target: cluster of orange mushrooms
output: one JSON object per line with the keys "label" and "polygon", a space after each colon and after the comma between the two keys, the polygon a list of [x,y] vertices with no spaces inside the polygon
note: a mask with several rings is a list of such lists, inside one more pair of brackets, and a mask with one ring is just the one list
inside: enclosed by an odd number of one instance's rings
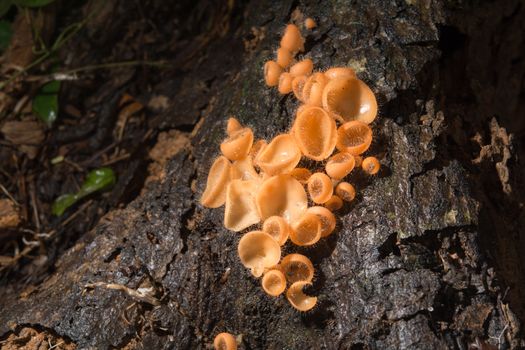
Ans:
{"label": "cluster of orange mushrooms", "polygon": [[[220,145],[222,155],[217,158],[211,167],[201,202],[206,207],[215,208],[225,205],[224,224],[229,230],[240,232],[254,225],[260,225],[258,229],[244,234],[238,245],[238,252],[241,262],[257,278],[262,277],[262,288],[270,296],[277,297],[286,291],[286,297],[293,307],[301,311],[308,311],[316,305],[318,298],[304,294],[303,288],[311,283],[314,276],[314,266],[307,256],[294,253],[281,258],[281,247],[289,241],[298,246],[311,246],[334,231],[337,222],[333,212],[354,199],[356,194],[355,187],[343,179],[357,167],[371,176],[379,171],[380,163],[375,157],[361,157],[372,143],[372,130],[369,125],[377,116],[377,103],[374,94],[366,84],[357,78],[354,71],[347,67],[334,67],[322,72],[313,72],[313,62],[307,58],[295,62],[296,53],[304,50],[304,40],[298,27],[290,23],[286,28],[274,61],[267,61],[264,67],[265,83],[271,87],[276,86],[281,94],[293,93],[302,104],[298,109],[290,132],[276,136],[270,141],[255,139],[251,128],[241,125],[235,117],[228,120],[226,129],[227,137]],[[298,166],[303,157],[318,162],[319,168],[312,171],[307,168]],[[215,342],[232,343],[228,333],[220,333]]]}

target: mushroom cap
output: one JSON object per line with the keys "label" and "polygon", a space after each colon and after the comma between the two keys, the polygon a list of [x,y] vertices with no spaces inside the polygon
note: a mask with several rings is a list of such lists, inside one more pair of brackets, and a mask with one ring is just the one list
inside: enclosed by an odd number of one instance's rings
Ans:
{"label": "mushroom cap", "polygon": [[263,276],[261,283],[264,291],[268,294],[272,296],[278,296],[284,292],[286,288],[286,280],[284,274],[280,270],[276,269],[271,269],[266,272]]}
{"label": "mushroom cap", "polygon": [[234,117],[230,117],[227,122],[227,124],[226,131],[228,136],[231,136],[236,132],[242,129],[243,128],[239,121],[235,118]]}
{"label": "mushroom cap", "polygon": [[238,232],[260,221],[259,215],[255,201],[256,195],[259,188],[259,181],[253,180],[244,181],[242,180],[234,180],[227,186],[226,197],[226,203],[224,217],[224,226],[230,230]]}
{"label": "mushroom cap", "polygon": [[306,18],[305,22],[304,23],[305,27],[310,30],[316,27],[317,25],[315,21],[311,18]]}
{"label": "mushroom cap", "polygon": [[336,187],[336,194],[343,200],[348,202],[352,201],[355,197],[356,193],[354,186],[347,182],[340,182]]}
{"label": "mushroom cap", "polygon": [[256,196],[256,202],[260,217],[264,220],[272,216],[281,216],[289,223],[297,221],[303,215],[307,208],[307,198],[306,193],[302,185],[290,175],[282,174],[270,178],[263,182]]}
{"label": "mushroom cap", "polygon": [[206,187],[203,193],[200,201],[203,206],[210,208],[217,208],[224,204],[226,200],[226,189],[229,182],[230,181],[231,165],[230,161],[224,156],[219,156],[214,162],[211,167],[208,174]]}
{"label": "mushroom cap", "polygon": [[266,173],[269,175],[273,175],[281,173],[288,173],[299,163],[301,156],[301,151],[297,146],[292,136],[288,134],[281,134],[274,138],[270,143],[270,144],[260,151],[256,160],[257,165]]}
{"label": "mushroom cap", "polygon": [[380,164],[377,158],[373,157],[367,157],[363,160],[361,165],[363,170],[370,175],[375,175],[380,169]]}
{"label": "mushroom cap", "polygon": [[353,170],[355,166],[355,159],[350,153],[346,152],[340,152],[331,157],[328,161],[325,167],[326,172],[331,178],[339,180],[343,178],[349,174]]}
{"label": "mushroom cap", "polygon": [[303,95],[303,89],[307,79],[307,77],[303,75],[299,76],[296,76],[292,81],[292,90],[295,96],[299,101],[304,102]]}
{"label": "mushroom cap", "polygon": [[306,168],[294,168],[289,174],[302,184],[306,184],[309,178],[312,174],[310,170]]}
{"label": "mushroom cap", "polygon": [[261,179],[259,175],[254,168],[252,159],[249,155],[241,159],[235,161],[232,166],[231,179],[251,180],[255,180],[260,181]]}
{"label": "mushroom cap", "polygon": [[274,61],[270,60],[265,63],[264,68],[264,76],[266,84],[270,87],[274,86],[278,86],[279,78],[283,70],[283,68]]}
{"label": "mushroom cap", "polygon": [[303,312],[311,310],[315,306],[317,302],[317,297],[309,296],[303,293],[303,288],[308,285],[312,284],[307,282],[301,281],[292,284],[286,292],[286,296],[291,305],[296,309]]}
{"label": "mushroom cap", "polygon": [[290,232],[290,240],[295,244],[299,246],[310,246],[318,242],[321,237],[321,232],[322,228],[320,219],[317,215],[306,212],[299,220],[292,223],[292,228]]}
{"label": "mushroom cap", "polygon": [[266,141],[261,139],[262,140],[257,140],[253,145],[250,151],[250,155],[252,159],[254,164],[257,165],[257,158],[260,152],[261,151],[268,145]]}
{"label": "mushroom cap", "polygon": [[289,71],[291,75],[296,77],[304,75],[307,76],[311,74],[313,69],[313,62],[311,59],[307,58],[296,63],[292,66],[291,66]]}
{"label": "mushroom cap", "polygon": [[284,245],[287,240],[289,236],[290,228],[288,224],[284,218],[277,216],[271,216],[264,221],[263,226],[263,231],[269,234],[278,242],[280,246]]}
{"label": "mushroom cap", "polygon": [[288,67],[291,63],[293,59],[293,55],[288,49],[281,47],[277,50],[277,56],[276,61],[283,69]]}
{"label": "mushroom cap", "polygon": [[294,283],[299,281],[310,282],[312,281],[314,274],[314,268],[312,263],[309,258],[301,254],[293,253],[289,254],[282,259],[280,266],[286,278],[289,283]]}
{"label": "mushroom cap", "polygon": [[234,336],[229,333],[220,333],[215,337],[214,342],[214,349],[217,350],[236,350],[237,348],[237,344],[235,339]]}
{"label": "mushroom cap", "polygon": [[375,118],[377,114],[377,102],[374,94],[371,90],[365,83],[358,79],[352,78],[337,78],[329,81],[324,88],[322,98],[323,107],[328,111],[344,121],[358,120],[367,124],[371,123]]}
{"label": "mushroom cap", "polygon": [[314,203],[320,204],[324,203],[330,199],[333,193],[333,185],[331,180],[326,174],[322,173],[313,173],[308,180],[307,186],[310,197]]}
{"label": "mushroom cap", "polygon": [[325,207],[330,210],[333,211],[340,209],[343,205],[343,201],[342,200],[339,196],[335,195],[331,195],[333,196],[326,202],[324,204]]}
{"label": "mushroom cap", "polygon": [[336,146],[341,152],[345,151],[355,156],[365,152],[370,147],[372,140],[372,129],[366,124],[357,120],[344,123],[339,128],[337,132],[338,133]]}
{"label": "mushroom cap", "polygon": [[304,50],[304,40],[298,27],[293,24],[289,24],[285,29],[283,36],[280,43],[280,47],[284,48],[293,53]]}
{"label": "mushroom cap", "polygon": [[310,106],[301,109],[301,113],[297,115],[292,130],[293,135],[296,143],[305,157],[319,161],[325,159],[330,156],[334,149],[337,141],[337,128],[335,122],[322,108]]}
{"label": "mushroom cap", "polygon": [[322,96],[324,88],[329,81],[325,74],[318,72],[311,75],[306,81],[303,90],[302,96],[305,102],[310,105],[317,106],[322,106]]}
{"label": "mushroom cap", "polygon": [[246,157],[249,153],[252,146],[254,137],[251,128],[243,128],[235,132],[229,137],[221,143],[220,148],[224,156],[233,161],[241,159]]}
{"label": "mushroom cap", "polygon": [[287,94],[291,92],[292,92],[292,82],[294,78],[291,74],[287,72],[283,72],[280,77],[279,79],[278,88],[279,93],[283,94]]}
{"label": "mushroom cap", "polygon": [[355,72],[352,68],[348,67],[331,67],[333,68],[329,68],[324,74],[328,79],[349,78],[356,78],[356,76]]}
{"label": "mushroom cap", "polygon": [[247,268],[251,269],[252,274],[257,277],[261,276],[265,268],[269,268],[279,263],[281,255],[281,250],[279,244],[268,234],[262,231],[251,231],[244,235],[241,239],[238,246],[238,253],[242,264]]}
{"label": "mushroom cap", "polygon": [[324,207],[318,206],[314,206],[307,209],[307,213],[313,214],[318,216],[320,220],[321,224],[321,237],[326,237],[330,235],[334,231],[336,224],[336,220],[334,214],[328,209]]}

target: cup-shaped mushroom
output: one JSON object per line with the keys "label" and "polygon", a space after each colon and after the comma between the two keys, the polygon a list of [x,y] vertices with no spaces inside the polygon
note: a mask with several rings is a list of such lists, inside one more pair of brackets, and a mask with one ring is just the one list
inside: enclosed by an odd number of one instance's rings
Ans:
{"label": "cup-shaped mushroom", "polygon": [[293,54],[288,50],[286,48],[280,47],[277,51],[277,55],[276,62],[284,69],[288,67],[291,63],[293,59]]}
{"label": "cup-shaped mushroom", "polygon": [[311,283],[300,281],[292,284],[287,291],[286,296],[291,305],[297,310],[305,312],[310,310],[316,305],[317,301],[317,297],[308,296],[302,291],[305,286],[311,285]]}
{"label": "cup-shaped mushroom", "polygon": [[329,81],[324,88],[322,97],[323,107],[328,111],[344,121],[358,120],[368,124],[374,120],[377,114],[377,102],[374,94],[371,90],[365,83],[358,79],[352,78],[337,78]]}
{"label": "cup-shaped mushroom", "polygon": [[307,58],[303,60],[296,63],[291,67],[290,68],[290,74],[295,77],[304,75],[307,76],[311,74],[313,69],[313,62],[311,59]]}
{"label": "cup-shaped mushroom", "polygon": [[284,292],[286,288],[286,280],[284,274],[280,270],[276,269],[271,269],[264,273],[262,280],[262,285],[263,289],[268,295],[273,296],[278,296]]}
{"label": "cup-shaped mushroom", "polygon": [[326,174],[322,173],[314,173],[308,180],[307,186],[310,197],[314,203],[320,204],[324,203],[330,199],[333,193],[333,185],[331,179]]}
{"label": "cup-shaped mushroom", "polygon": [[244,181],[242,180],[234,180],[227,186],[226,197],[226,203],[224,217],[224,224],[227,229],[238,232],[254,224],[258,223],[260,219],[255,200],[259,187],[259,181],[253,180]]}
{"label": "cup-shaped mushroom", "polygon": [[354,186],[347,182],[340,182],[336,187],[336,195],[345,201],[350,202],[355,198],[356,192]]}
{"label": "cup-shaped mushroom", "polygon": [[251,128],[244,128],[235,132],[229,137],[221,143],[220,148],[224,156],[233,161],[241,159],[247,156],[251,149],[253,142],[254,137]]}
{"label": "cup-shaped mushroom", "polygon": [[288,223],[295,222],[305,213],[308,204],[306,193],[302,185],[290,175],[282,174],[270,178],[263,182],[257,194],[256,201],[260,216],[264,220],[272,216],[282,216]]}
{"label": "cup-shaped mushroom", "polygon": [[294,168],[289,174],[302,184],[306,184],[309,178],[312,174],[310,170],[306,168]]}
{"label": "cup-shaped mushroom", "polygon": [[304,102],[303,95],[303,89],[306,82],[307,78],[306,76],[296,76],[292,81],[292,90],[295,96],[299,101]]}
{"label": "cup-shaped mushroom", "polygon": [[333,67],[329,69],[324,73],[327,78],[333,80],[331,79],[346,78],[356,78],[356,76],[355,72],[352,68],[348,67]]}
{"label": "cup-shaped mushroom", "polygon": [[279,79],[278,88],[279,93],[284,94],[282,95],[292,92],[292,82],[294,78],[290,73],[286,72],[282,73]]}
{"label": "cup-shaped mushroom", "polygon": [[329,80],[323,73],[318,72],[310,76],[306,81],[304,86],[302,95],[305,102],[309,105],[318,106],[322,106],[322,94],[325,87]]}
{"label": "cup-shaped mushroom", "polygon": [[292,53],[296,53],[296,52],[304,50],[304,40],[302,36],[298,27],[293,24],[289,24],[285,29],[283,36],[280,43],[281,47],[286,49]]}
{"label": "cup-shaped mushroom", "polygon": [[310,282],[312,281],[314,274],[314,268],[312,263],[309,258],[301,254],[293,253],[284,257],[281,262],[280,266],[288,282],[291,284],[299,281]]}
{"label": "cup-shaped mushroom", "polygon": [[257,161],[259,153],[268,145],[266,141],[261,139],[262,140],[257,140],[253,145],[250,151],[250,157],[252,158],[254,165],[257,165],[258,167]]}
{"label": "cup-shaped mushroom", "polygon": [[287,240],[289,236],[290,228],[288,224],[284,218],[277,216],[271,216],[264,221],[263,226],[263,231],[269,234],[278,242],[280,246],[284,245]]}
{"label": "cup-shaped mushroom", "polygon": [[326,237],[330,235],[334,231],[336,224],[336,220],[334,214],[328,209],[324,207],[318,206],[315,206],[308,208],[307,213],[313,214],[318,216],[320,220],[321,224],[321,237]]}
{"label": "cup-shaped mushroom", "polygon": [[380,164],[377,158],[373,157],[365,157],[367,158],[363,159],[362,164],[361,163],[362,168],[367,174],[371,175],[375,175],[380,169]]}
{"label": "cup-shaped mushroom", "polygon": [[321,229],[322,231],[321,221],[318,216],[310,213],[305,213],[300,219],[292,223],[291,227],[290,236],[290,240],[295,244],[299,246],[310,246],[318,242],[321,237]]}
{"label": "cup-shaped mushroom", "polygon": [[244,235],[241,239],[238,246],[238,252],[241,262],[245,267],[250,269],[252,273],[255,277],[260,277],[264,271],[264,269],[272,267],[279,262],[281,255],[281,250],[279,244],[268,234],[262,231],[253,231]]}
{"label": "cup-shaped mushroom", "polygon": [[233,162],[232,169],[232,174],[231,179],[252,180],[260,181],[261,179],[259,175],[254,168],[252,159],[249,155],[241,159]]}
{"label": "cup-shaped mushroom", "polygon": [[242,126],[240,123],[236,118],[232,117],[230,117],[227,122],[227,124],[226,131],[228,136],[231,136],[236,132],[244,128]]}
{"label": "cup-shaped mushroom", "polygon": [[355,159],[350,153],[346,152],[340,152],[331,157],[328,161],[325,167],[326,172],[330,177],[334,179],[339,180],[343,178],[349,174],[354,168],[355,164]]}
{"label": "cup-shaped mushroom", "polygon": [[309,106],[302,109],[300,114],[297,115],[292,129],[294,138],[297,145],[305,157],[318,161],[323,160],[331,155],[335,147],[337,140],[337,128],[334,120],[320,107]]}
{"label": "cup-shaped mushroom", "polygon": [[235,339],[234,336],[229,333],[220,333],[215,337],[214,342],[214,349],[217,350],[237,350],[237,344]]}
{"label": "cup-shaped mushroom", "polygon": [[333,195],[328,201],[324,203],[324,206],[328,209],[332,211],[338,210],[338,209],[342,208],[343,204],[343,203],[342,199],[338,196],[337,195]]}
{"label": "cup-shaped mushroom", "polygon": [[255,162],[267,175],[272,175],[284,173],[288,173],[293,169],[294,169],[299,162],[301,157],[301,152],[294,140],[293,136],[286,134],[281,134],[274,138],[270,143],[270,144],[260,151]]}
{"label": "cup-shaped mushroom", "polygon": [[266,84],[266,85],[270,87],[277,86],[279,81],[279,78],[283,70],[283,68],[274,61],[269,61],[265,62],[264,69],[264,76]]}
{"label": "cup-shaped mushroom", "polygon": [[342,152],[347,152],[355,156],[363,153],[370,147],[372,140],[372,129],[365,123],[358,121],[350,121],[340,126],[337,132],[337,142],[336,147]]}
{"label": "cup-shaped mushroom", "polygon": [[220,156],[213,163],[208,174],[207,182],[205,190],[203,193],[200,201],[203,206],[210,208],[217,208],[224,204],[226,199],[226,189],[230,180],[231,168],[232,167],[230,162],[225,156]]}

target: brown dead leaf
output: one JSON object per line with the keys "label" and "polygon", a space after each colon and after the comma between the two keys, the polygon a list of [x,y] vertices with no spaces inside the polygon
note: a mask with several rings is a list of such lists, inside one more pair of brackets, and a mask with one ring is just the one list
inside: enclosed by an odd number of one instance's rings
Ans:
{"label": "brown dead leaf", "polygon": [[156,145],[150,150],[149,155],[154,162],[149,165],[148,170],[150,174],[146,180],[146,183],[157,180],[163,180],[165,176],[165,165],[169,159],[173,157],[183,149],[188,148],[190,144],[188,134],[177,130],[171,130],[169,131],[160,133],[158,137]]}
{"label": "brown dead leaf", "polygon": [[38,152],[40,144],[45,140],[45,134],[44,127],[41,122],[27,120],[25,121],[9,121],[5,123],[0,130],[6,139],[13,144],[18,146],[19,150],[28,155],[31,159],[35,158]]}
{"label": "brown dead leaf", "polygon": [[21,221],[19,213],[17,208],[15,204],[9,199],[0,199],[0,229],[13,228],[19,225],[20,221]]}

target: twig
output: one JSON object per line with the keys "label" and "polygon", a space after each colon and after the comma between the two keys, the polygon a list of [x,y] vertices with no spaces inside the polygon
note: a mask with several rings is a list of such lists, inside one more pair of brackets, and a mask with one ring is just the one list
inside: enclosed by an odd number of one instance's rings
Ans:
{"label": "twig", "polygon": [[13,201],[17,206],[21,206],[20,205],[16,200],[2,184],[0,184],[0,188],[4,193],[5,195],[11,199],[11,201]]}

